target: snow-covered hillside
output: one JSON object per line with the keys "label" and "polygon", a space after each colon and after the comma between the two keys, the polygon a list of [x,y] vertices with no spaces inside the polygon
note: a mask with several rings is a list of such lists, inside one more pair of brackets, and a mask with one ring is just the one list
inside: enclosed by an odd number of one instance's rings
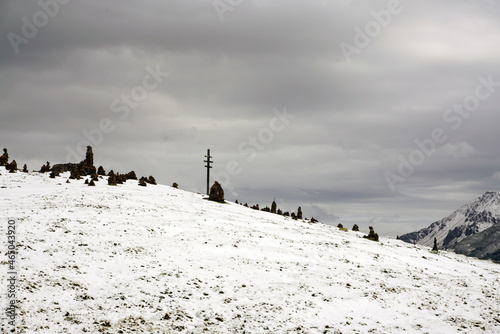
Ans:
{"label": "snow-covered hillside", "polygon": [[[52,180],[45,174],[6,173],[2,168],[0,172],[0,209],[2,213],[2,236],[9,217],[17,219],[19,261],[19,314],[17,320],[19,333],[402,333],[500,333],[500,265],[446,252],[434,255],[426,247],[383,238],[377,243],[362,238],[363,233],[347,232],[322,224],[312,224],[246,208],[232,203],[223,204],[206,201],[203,196],[160,185],[140,188],[135,180],[112,188],[102,179],[95,188],[86,186],[82,180],[65,183],[69,173]],[[7,261],[2,258],[1,281],[6,282]],[[7,329],[5,315],[1,315],[2,330]],[[6,253],[6,241],[0,243],[2,254]],[[5,292],[1,291],[2,303],[6,303]]]}

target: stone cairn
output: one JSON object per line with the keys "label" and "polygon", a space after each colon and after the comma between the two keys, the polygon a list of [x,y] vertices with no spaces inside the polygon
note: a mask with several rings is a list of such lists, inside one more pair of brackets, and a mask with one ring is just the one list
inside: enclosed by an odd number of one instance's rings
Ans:
{"label": "stone cairn", "polygon": [[215,182],[211,188],[210,189],[209,200],[214,201],[220,202],[224,202],[224,192],[221,185],[216,181]]}

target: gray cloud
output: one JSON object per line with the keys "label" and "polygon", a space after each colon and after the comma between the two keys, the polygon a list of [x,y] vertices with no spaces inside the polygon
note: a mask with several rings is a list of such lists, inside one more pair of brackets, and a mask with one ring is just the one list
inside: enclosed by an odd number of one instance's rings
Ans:
{"label": "gray cloud", "polygon": [[[347,60],[341,47],[344,42],[356,47],[357,29],[365,30],[390,7],[386,1],[246,1],[219,16],[211,1],[168,2],[148,1],[70,1],[66,4],[48,0],[40,2],[3,1],[0,6],[0,142],[18,162],[27,163],[31,169],[37,169],[48,159],[53,162],[67,160],[68,146],[75,150],[92,139],[97,163],[109,168],[152,174],[162,183],[178,182],[185,189],[196,191],[204,190],[203,156],[210,147],[215,159],[213,174],[227,179],[228,165],[237,162],[238,173],[231,174],[226,186],[228,198],[265,205],[275,198],[289,211],[301,204],[306,214],[328,222],[379,226],[379,233],[395,235],[428,225],[485,191],[499,188],[498,112],[500,92],[494,92],[454,129],[455,122],[446,121],[446,111],[475,93],[480,77],[500,80],[498,55],[500,50],[500,5],[493,1],[403,1],[384,27]],[[435,128],[442,129],[447,140],[435,144],[435,151],[391,192],[383,173],[396,173],[402,158],[408,160],[419,147],[415,142],[430,139]],[[153,89],[145,89],[144,81],[153,68],[169,74]],[[285,109],[295,117],[287,124],[277,122],[275,111]],[[98,134],[102,120],[111,121],[112,132]],[[36,34],[25,26],[27,21],[36,26]],[[12,45],[13,34],[23,39]],[[142,90],[146,95],[134,100]]]}

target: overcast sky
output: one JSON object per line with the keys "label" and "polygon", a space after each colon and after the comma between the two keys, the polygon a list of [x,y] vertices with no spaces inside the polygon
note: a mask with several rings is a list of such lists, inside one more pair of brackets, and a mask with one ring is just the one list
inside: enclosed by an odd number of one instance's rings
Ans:
{"label": "overcast sky", "polygon": [[181,189],[204,192],[207,184],[203,160],[209,147],[213,157],[212,179],[222,182],[227,199],[269,206],[275,197],[279,207],[292,212],[301,204],[305,215],[332,224],[374,226],[378,233],[393,236],[425,227],[489,190],[500,190],[500,0],[413,1],[241,0],[140,1],[64,0],[21,1],[3,0],[0,4],[0,146],[9,148],[10,158],[37,171],[44,162],[80,162],[85,145],[93,145],[96,164],[116,171],[152,175],[162,184],[179,183]]}

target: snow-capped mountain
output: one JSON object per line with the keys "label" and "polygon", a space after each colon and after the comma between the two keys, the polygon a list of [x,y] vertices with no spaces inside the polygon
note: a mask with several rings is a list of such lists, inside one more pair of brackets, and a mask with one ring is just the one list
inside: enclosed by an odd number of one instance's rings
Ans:
{"label": "snow-capped mountain", "polygon": [[488,258],[500,249],[500,241],[496,232],[500,227],[500,192],[487,192],[470,203],[463,206],[447,217],[433,223],[428,227],[415,232],[410,233],[400,236],[400,239],[406,242],[415,243],[432,247],[435,237],[439,248],[450,250],[456,250],[463,254],[484,258]]}
{"label": "snow-capped mountain", "polygon": [[[67,182],[68,172],[52,180],[46,173],[8,173],[0,167],[0,209],[2,213],[0,249],[0,281],[4,282],[0,300],[4,310],[7,303],[7,240],[5,233],[8,219],[15,219],[18,256],[16,333],[337,333],[500,333],[500,266],[489,261],[483,261],[448,252],[432,253],[428,247],[380,237],[380,243],[364,239],[362,232],[344,231],[328,225],[314,224],[248,208],[232,203],[219,203],[205,200],[205,196],[162,185],[141,187],[131,180],[122,185],[108,187],[105,176],[93,187],[86,186],[82,180]],[[3,311],[0,316],[0,333],[11,329]]]}

